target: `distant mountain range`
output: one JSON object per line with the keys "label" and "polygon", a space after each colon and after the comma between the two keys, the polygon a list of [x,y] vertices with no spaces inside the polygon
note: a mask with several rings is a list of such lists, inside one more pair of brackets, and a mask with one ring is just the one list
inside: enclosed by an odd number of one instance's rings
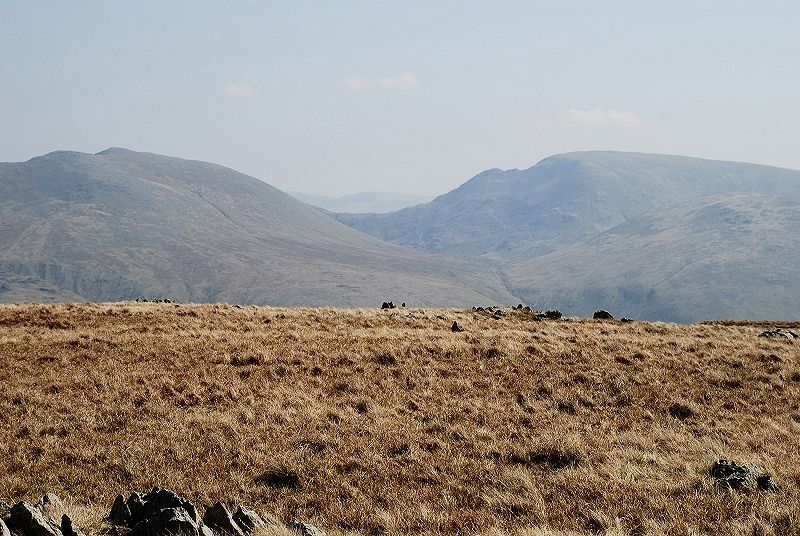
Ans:
{"label": "distant mountain range", "polygon": [[545,254],[577,243],[654,208],[691,200],[704,195],[743,192],[800,197],[800,172],[766,166],[672,156],[614,152],[578,152],[549,157],[527,170],[488,170],[474,177],[459,187],[427,203],[386,214],[336,214],[336,219],[354,228],[383,240],[429,252],[485,256],[506,259],[525,259]]}
{"label": "distant mountain range", "polygon": [[671,156],[610,152],[573,153],[551,157],[526,170],[489,170],[429,202],[383,214],[329,213],[301,202],[259,180],[217,165],[113,148],[96,155],[59,151],[21,163],[0,163],[0,301],[120,300],[141,297],[169,297],[181,300],[286,305],[375,306],[386,300],[425,306],[463,306],[525,302],[535,308],[585,315],[603,307],[618,315],[653,320],[684,321],[717,318],[800,318],[800,172],[774,167]]}
{"label": "distant mountain range", "polygon": [[383,213],[395,211],[411,206],[431,201],[434,197],[403,193],[381,192],[365,192],[338,197],[330,197],[290,191],[289,194],[303,202],[330,212],[339,213]]}
{"label": "distant mountain range", "polygon": [[466,303],[512,300],[494,266],[410,251],[360,233],[259,180],[217,165],[113,148],[96,155],[72,152],[56,152],[21,163],[0,163],[0,301],[122,300],[140,297],[167,297],[179,300],[288,305],[376,306],[384,300],[404,301],[414,305],[462,305]]}

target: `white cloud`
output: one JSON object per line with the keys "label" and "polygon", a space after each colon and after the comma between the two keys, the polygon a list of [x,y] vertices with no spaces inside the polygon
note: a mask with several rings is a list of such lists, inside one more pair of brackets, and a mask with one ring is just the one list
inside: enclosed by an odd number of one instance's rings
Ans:
{"label": "white cloud", "polygon": [[415,74],[407,72],[392,77],[374,78],[370,78],[358,76],[351,76],[345,80],[345,86],[353,90],[390,89],[414,88],[419,86],[419,80]]}
{"label": "white cloud", "polygon": [[228,84],[223,89],[226,95],[237,98],[245,98],[252,97],[257,95],[257,91],[254,87],[250,85],[246,85]]}
{"label": "white cloud", "polygon": [[575,123],[587,126],[620,126],[628,128],[635,128],[640,125],[640,121],[633,111],[625,110],[615,110],[613,109],[605,110],[598,108],[587,110],[583,110],[571,108],[560,113],[562,118]]}

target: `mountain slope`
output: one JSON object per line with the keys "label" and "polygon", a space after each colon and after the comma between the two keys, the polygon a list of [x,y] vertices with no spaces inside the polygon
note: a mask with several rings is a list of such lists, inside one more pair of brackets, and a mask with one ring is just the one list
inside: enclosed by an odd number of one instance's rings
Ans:
{"label": "mountain slope", "polygon": [[428,305],[460,304],[511,299],[492,267],[474,269],[462,261],[435,258],[393,246],[357,232],[259,180],[217,165],[111,148],[95,155],[59,151],[21,163],[0,163],[0,278],[13,282],[14,294],[0,290],[0,301],[20,300],[20,279],[30,278],[31,300],[38,296],[33,287],[60,289],[66,294],[92,300],[118,300],[146,296],[166,296],[185,301],[226,301],[257,304],[372,306],[387,298]]}
{"label": "mountain slope", "polygon": [[411,206],[431,201],[432,196],[425,196],[410,194],[386,192],[364,192],[338,197],[329,197],[297,192],[287,192],[292,196],[306,203],[330,212],[345,213],[386,213],[402,209]]}
{"label": "mountain slope", "polygon": [[710,194],[744,192],[789,196],[800,200],[800,172],[766,166],[673,156],[614,152],[577,152],[550,157],[526,170],[488,170],[429,203],[386,214],[336,214],[338,220],[366,233],[394,243],[426,251],[523,259],[541,255],[577,243],[649,210]]}
{"label": "mountain slope", "polygon": [[622,316],[655,320],[689,321],[724,318],[792,319],[800,315],[800,203],[780,197],[751,194],[732,194],[706,197],[678,205],[656,209],[600,234],[587,242],[537,258],[510,264],[507,274],[510,286],[530,304],[543,308],[559,308],[567,314],[588,315],[602,307]]}

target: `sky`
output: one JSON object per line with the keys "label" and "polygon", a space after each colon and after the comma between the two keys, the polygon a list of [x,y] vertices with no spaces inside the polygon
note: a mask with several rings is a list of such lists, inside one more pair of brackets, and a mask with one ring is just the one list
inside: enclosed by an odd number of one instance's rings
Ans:
{"label": "sky", "polygon": [[526,168],[553,154],[581,150],[617,150],[675,154],[800,168],[800,2],[760,0],[580,1],[575,0],[483,1],[201,1],[74,1],[0,0],[0,161],[21,161],[56,150],[96,152],[112,146],[214,162],[245,172],[282,189],[332,196],[367,191],[389,191],[433,195],[444,193],[488,168]]}

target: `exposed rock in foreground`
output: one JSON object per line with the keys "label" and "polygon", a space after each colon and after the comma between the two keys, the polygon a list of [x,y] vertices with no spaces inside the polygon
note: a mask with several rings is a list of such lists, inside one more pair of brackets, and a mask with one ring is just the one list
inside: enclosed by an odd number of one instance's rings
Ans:
{"label": "exposed rock in foreground", "polygon": [[[218,502],[206,509],[205,514],[201,519],[195,506],[186,499],[169,490],[156,488],[145,494],[134,491],[126,501],[122,495],[117,496],[105,521],[114,527],[111,534],[125,534],[129,536],[247,536],[271,527],[279,528],[281,524],[271,516],[264,516],[240,505],[233,515],[224,504]],[[10,508],[0,508],[0,536],[86,536],[65,513],[59,526],[48,513],[63,509],[63,505],[55,494],[46,494],[35,506],[23,501]],[[295,520],[284,527],[293,533],[305,536],[326,536],[324,531],[305,522]]]}

